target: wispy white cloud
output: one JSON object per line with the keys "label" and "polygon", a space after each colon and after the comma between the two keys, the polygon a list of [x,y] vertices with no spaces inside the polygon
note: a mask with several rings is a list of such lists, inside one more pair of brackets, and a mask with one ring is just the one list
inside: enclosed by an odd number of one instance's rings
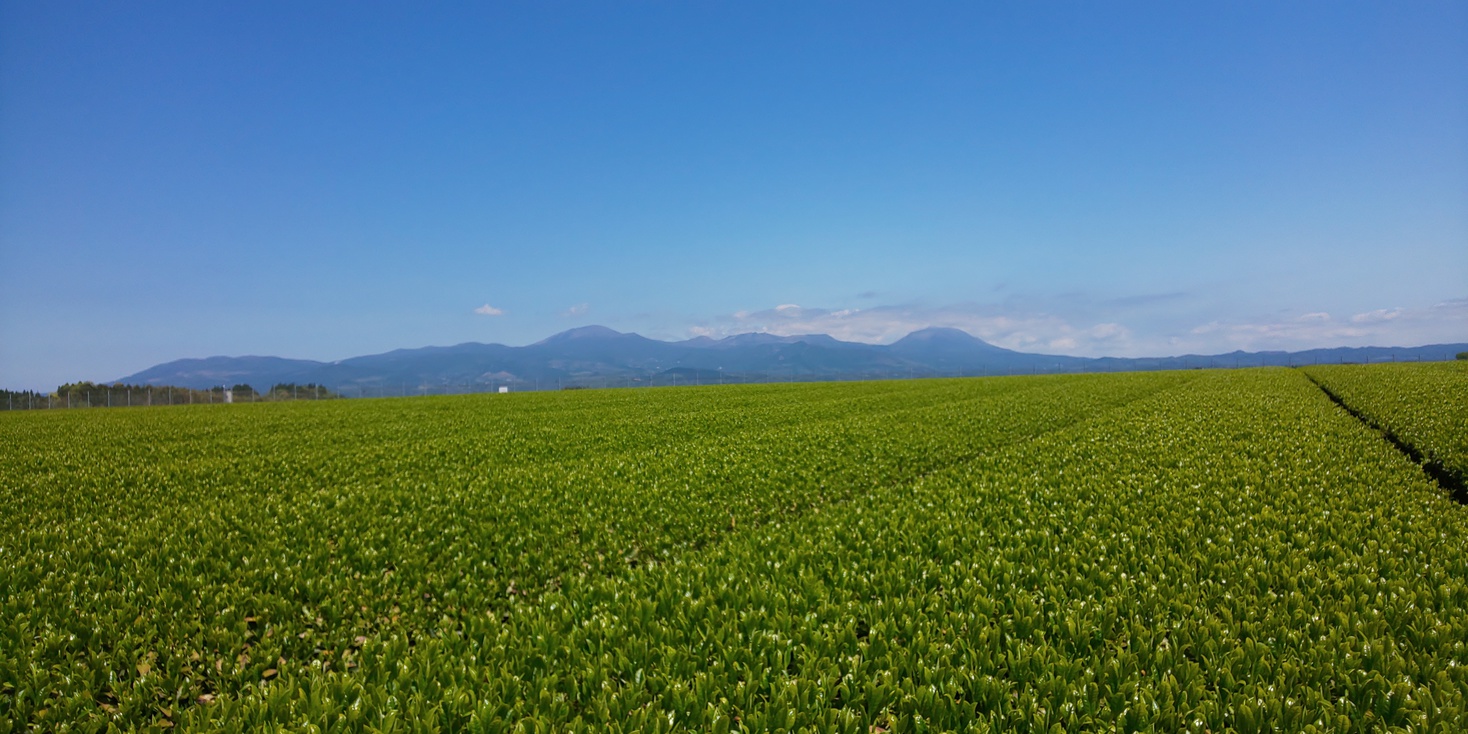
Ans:
{"label": "wispy white cloud", "polygon": [[1125,327],[1117,323],[1108,323],[1095,324],[1087,330],[1087,334],[1092,338],[1098,340],[1112,340],[1126,338],[1130,336],[1130,331]]}
{"label": "wispy white cloud", "polygon": [[489,304],[485,304],[474,309],[473,312],[478,315],[494,317],[504,315],[505,311]]}
{"label": "wispy white cloud", "polygon": [[930,327],[947,327],[960,329],[991,343],[1008,348],[1071,353],[1109,354],[1125,349],[1132,336],[1131,330],[1117,322],[1074,324],[1056,315],[1008,307],[968,304],[940,307],[917,305],[891,305],[860,308],[830,309],[781,304],[772,308],[754,311],[744,310],[696,324],[686,330],[688,335],[718,338],[746,332],[761,332],[785,336],[821,333],[846,341],[873,343],[891,343],[914,331]]}
{"label": "wispy white cloud", "polygon": [[585,314],[591,309],[588,303],[580,303],[569,307],[560,313],[561,317],[571,318],[580,316]]}
{"label": "wispy white cloud", "polygon": [[1196,351],[1257,350],[1289,350],[1341,346],[1410,346],[1468,341],[1468,297],[1441,302],[1426,308],[1384,308],[1355,314],[1345,319],[1337,319],[1325,312],[1312,312],[1293,317],[1253,321],[1213,321],[1193,327],[1188,335],[1172,338],[1172,345]]}
{"label": "wispy white cloud", "polygon": [[1340,324],[1330,319],[1309,319],[1297,318],[1274,321],[1245,323],[1214,321],[1199,325],[1188,331],[1191,336],[1207,336],[1225,340],[1233,347],[1253,349],[1292,348],[1284,344],[1321,339],[1356,339],[1367,333],[1362,329]]}
{"label": "wispy white cloud", "polygon": [[1395,320],[1405,314],[1406,310],[1402,308],[1394,308],[1390,309],[1378,309],[1367,312],[1355,314],[1350,319],[1352,323],[1361,324],[1372,324]]}
{"label": "wispy white cloud", "polygon": [[[1340,319],[1321,309],[1256,320],[1214,320],[1192,326],[1173,317],[1171,324],[1149,320],[1146,313],[1120,313],[1100,308],[1070,308],[1063,312],[1048,310],[1035,300],[984,304],[971,303],[940,306],[913,304],[834,309],[786,304],[759,310],[743,310],[693,324],[685,334],[718,338],[745,332],[763,332],[784,336],[823,333],[845,341],[888,344],[914,331],[933,326],[958,328],[991,343],[1010,349],[1089,356],[1161,356],[1188,353],[1221,353],[1231,351],[1292,350],[1336,346],[1401,346],[1468,341],[1468,297],[1417,309],[1405,308],[1376,309]],[[1158,299],[1157,308],[1171,309],[1176,296]]]}

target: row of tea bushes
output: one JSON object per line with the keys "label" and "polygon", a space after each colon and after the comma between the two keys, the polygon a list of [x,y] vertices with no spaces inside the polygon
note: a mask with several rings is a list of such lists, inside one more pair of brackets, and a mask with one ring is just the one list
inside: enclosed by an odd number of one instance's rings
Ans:
{"label": "row of tea bushes", "polygon": [[1323,366],[1304,368],[1308,375],[1360,417],[1408,447],[1424,462],[1447,473],[1449,483],[1461,487],[1468,478],[1468,361]]}
{"label": "row of tea bushes", "polygon": [[518,613],[448,616],[424,635],[380,635],[362,645],[356,670],[297,669],[176,715],[184,728],[438,731],[919,731],[1455,732],[1468,718],[1468,516],[1391,446],[1334,406],[1296,370],[1215,372],[1029,440],[1010,443],[907,484],[888,484],[852,501],[737,531],[721,542],[635,573],[574,579]]}
{"label": "row of tea bushes", "polygon": [[396,669],[377,653],[380,646],[414,648],[448,630],[511,621],[559,587],[633,575],[759,528],[862,503],[871,492],[898,487],[967,459],[1074,424],[1107,409],[1187,383],[1193,374],[1162,374],[621,391],[416,399],[5,416],[0,461],[0,726],[163,726],[188,720],[194,710],[224,711],[261,693],[290,698],[285,682],[319,674],[366,681]]}

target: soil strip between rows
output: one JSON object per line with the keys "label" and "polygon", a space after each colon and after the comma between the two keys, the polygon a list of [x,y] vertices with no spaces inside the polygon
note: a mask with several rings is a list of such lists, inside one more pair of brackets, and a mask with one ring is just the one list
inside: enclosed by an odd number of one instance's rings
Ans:
{"label": "soil strip between rows", "polygon": [[1378,434],[1401,453],[1412,461],[1420,466],[1424,473],[1457,502],[1468,505],[1468,488],[1462,475],[1448,467],[1440,461],[1426,456],[1416,447],[1400,438],[1389,428],[1381,425],[1349,404],[1337,393],[1308,373],[1302,372],[1308,380],[1317,387],[1336,405],[1365,426]]}

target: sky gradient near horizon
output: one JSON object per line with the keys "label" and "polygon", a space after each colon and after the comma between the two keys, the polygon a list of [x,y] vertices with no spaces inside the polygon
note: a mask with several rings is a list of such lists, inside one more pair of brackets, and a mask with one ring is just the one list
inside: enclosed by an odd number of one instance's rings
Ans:
{"label": "sky gradient near horizon", "polygon": [[330,360],[400,348],[476,341],[522,344],[586,323],[667,339],[765,330],[886,343],[922,326],[953,326],[1005,347],[1047,353],[1130,356],[1468,341],[1468,3],[1375,3],[671,3],[32,3],[0,1],[0,388],[49,388],[73,380],[110,380],[174,358],[252,354]]}

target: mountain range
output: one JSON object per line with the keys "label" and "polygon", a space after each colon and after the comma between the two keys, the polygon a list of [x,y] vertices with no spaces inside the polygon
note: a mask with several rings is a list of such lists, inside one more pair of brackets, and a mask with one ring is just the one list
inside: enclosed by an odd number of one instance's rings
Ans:
{"label": "mountain range", "polygon": [[163,363],[115,381],[127,384],[170,385],[201,389],[222,385],[248,384],[260,390],[279,383],[318,384],[348,395],[395,394],[434,391],[478,391],[503,386],[519,389],[738,382],[795,381],[1201,368],[1208,367],[1283,366],[1317,363],[1444,360],[1468,349],[1468,343],[1405,347],[1344,347],[1291,352],[1276,351],[1142,358],[1092,358],[1019,352],[995,346],[955,328],[930,328],[916,331],[889,345],[844,342],[823,334],[780,336],[764,333],[746,333],[719,339],[700,337],[682,341],[660,341],[599,326],[586,326],[565,331],[525,347],[477,343],[400,350],[330,362],[255,356],[184,359]]}

